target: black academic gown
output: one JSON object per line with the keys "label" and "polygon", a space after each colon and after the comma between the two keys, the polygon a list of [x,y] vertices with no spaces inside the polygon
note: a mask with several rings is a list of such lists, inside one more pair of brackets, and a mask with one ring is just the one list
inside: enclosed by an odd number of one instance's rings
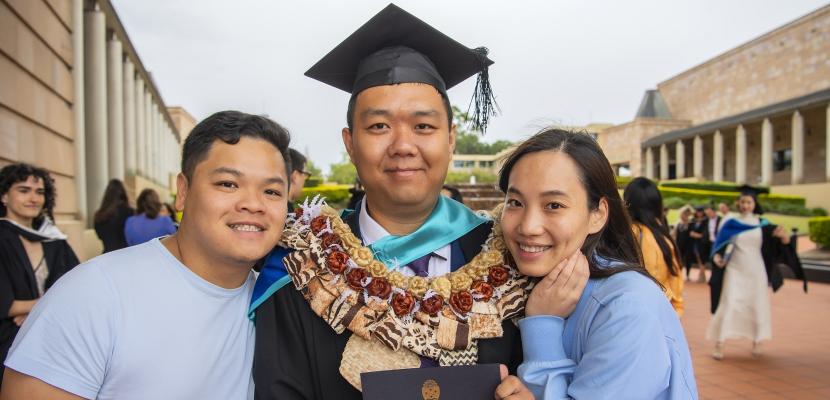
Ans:
{"label": "black academic gown", "polygon": [[[761,251],[764,262],[769,284],[775,293],[783,284],[783,277],[778,265],[785,265],[791,269],[796,277],[803,281],[803,290],[807,293],[807,282],[802,265],[793,246],[785,245],[777,238],[772,235],[777,226],[770,224],[762,227],[762,244]],[[721,294],[725,269],[728,268],[728,265],[724,268],[713,267],[711,277],[709,282],[710,288],[710,310],[713,315],[716,312]],[[726,245],[717,253],[722,255],[725,251]]]}
{"label": "black academic gown", "polygon": [[[315,314],[301,293],[289,284],[278,291],[258,307],[256,314],[256,342],[253,371],[257,399],[268,400],[316,399],[321,400],[338,399],[361,399],[361,393],[345,380],[339,373],[341,358],[347,342],[352,333],[347,330],[338,335],[325,321]],[[507,365],[512,375],[516,373],[516,369],[522,360],[522,352],[519,329],[511,322],[506,320],[503,324],[504,334],[501,338],[478,340],[478,363],[499,363]],[[467,261],[479,253],[493,225],[488,223],[478,227],[457,241]],[[343,219],[360,238],[357,218],[359,213],[355,212]]]}
{"label": "black academic gown", "polygon": [[135,210],[128,206],[124,205],[119,207],[111,217],[107,220],[94,223],[94,229],[97,235],[103,244],[103,253],[107,253],[113,251],[128,247],[125,235],[124,229],[126,221],[129,217],[134,215]]}
{"label": "black academic gown", "polygon": [[[19,328],[8,315],[13,301],[18,300],[32,300],[38,298],[38,288],[31,263],[26,253],[16,228],[7,221],[0,221],[0,316],[0,379],[1,383],[3,368],[2,364],[17,333]],[[79,260],[69,245],[65,240],[43,241],[44,255],[49,272],[45,285],[47,290],[54,284],[57,279],[79,264]]]}
{"label": "black academic gown", "polygon": [[708,259],[712,245],[709,239],[707,220],[705,218],[700,221],[696,220],[690,223],[690,232],[694,232],[702,235],[702,238],[691,238],[690,236],[689,242],[692,248],[691,251],[691,256],[694,264],[697,262],[697,258],[699,255],[700,260],[705,263]]}

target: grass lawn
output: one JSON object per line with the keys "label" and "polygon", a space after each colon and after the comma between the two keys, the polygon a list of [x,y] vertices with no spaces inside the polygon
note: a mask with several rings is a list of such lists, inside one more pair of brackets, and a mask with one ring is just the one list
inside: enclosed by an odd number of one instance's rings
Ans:
{"label": "grass lawn", "polygon": [[[773,224],[784,226],[788,229],[797,228],[799,234],[809,234],[808,225],[808,221],[810,217],[792,216],[768,213],[763,215]],[[671,209],[667,217],[669,224],[674,225],[680,217],[677,209]]]}

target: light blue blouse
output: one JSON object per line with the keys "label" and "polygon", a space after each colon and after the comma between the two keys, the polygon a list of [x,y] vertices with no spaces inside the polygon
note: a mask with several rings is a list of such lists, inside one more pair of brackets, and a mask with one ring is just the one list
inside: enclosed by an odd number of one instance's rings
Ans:
{"label": "light blue blouse", "polygon": [[680,321],[659,286],[641,274],[630,271],[615,274],[607,278],[589,280],[575,310],[567,319],[551,316],[532,316],[519,321],[523,344],[524,362],[518,369],[518,375],[538,399],[697,399],[698,395],[689,348]]}

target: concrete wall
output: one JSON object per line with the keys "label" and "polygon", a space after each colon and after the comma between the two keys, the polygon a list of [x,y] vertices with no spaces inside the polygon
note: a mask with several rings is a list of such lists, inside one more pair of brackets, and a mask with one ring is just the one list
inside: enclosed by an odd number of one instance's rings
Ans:
{"label": "concrete wall", "polygon": [[0,3],[0,76],[2,80],[0,87],[0,164],[23,162],[35,164],[49,170],[55,180],[60,200],[55,208],[56,220],[74,219],[78,211],[74,183],[74,118],[72,107],[74,96],[71,70],[73,65],[71,21],[71,1],[11,0]]}
{"label": "concrete wall", "polygon": [[695,125],[807,94],[830,87],[830,5],[821,9],[703,63],[657,85],[674,118],[691,120]]}
{"label": "concrete wall", "polygon": [[791,185],[771,186],[772,193],[778,194],[804,196],[806,199],[806,206],[810,208],[817,207],[821,207],[830,212],[830,186],[830,182],[825,182],[823,183],[818,183],[795,185]]}
{"label": "concrete wall", "polygon": [[[607,128],[598,134],[597,140],[612,165],[629,164],[632,174],[636,176],[646,174],[643,165],[644,159],[640,145],[643,141],[663,133],[690,126],[688,121],[684,121],[648,118],[639,118],[631,122]],[[659,152],[655,151],[655,162],[659,162]],[[655,168],[657,174],[660,168]],[[674,146],[669,150],[674,151]]]}
{"label": "concrete wall", "polygon": [[181,143],[183,144],[186,138],[197,123],[194,117],[181,107],[172,106],[167,108],[167,110],[180,136]]}

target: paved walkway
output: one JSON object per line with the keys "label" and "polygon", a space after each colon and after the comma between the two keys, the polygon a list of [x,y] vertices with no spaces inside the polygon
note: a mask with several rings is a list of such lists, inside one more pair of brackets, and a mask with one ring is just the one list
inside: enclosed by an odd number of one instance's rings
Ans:
{"label": "paved walkway", "polygon": [[[717,361],[710,356],[715,343],[705,339],[706,328],[711,318],[709,311],[709,285],[687,282],[685,291],[686,313],[682,320],[691,349],[701,399],[797,399],[801,400],[830,399],[830,284],[810,283],[809,293],[804,294],[799,281],[786,280],[784,286],[772,296],[773,341],[764,343],[764,354],[759,358],[752,357],[750,353],[752,345],[750,340],[734,340],[725,342],[725,360]],[[692,278],[696,277],[696,270],[692,270]]]}

